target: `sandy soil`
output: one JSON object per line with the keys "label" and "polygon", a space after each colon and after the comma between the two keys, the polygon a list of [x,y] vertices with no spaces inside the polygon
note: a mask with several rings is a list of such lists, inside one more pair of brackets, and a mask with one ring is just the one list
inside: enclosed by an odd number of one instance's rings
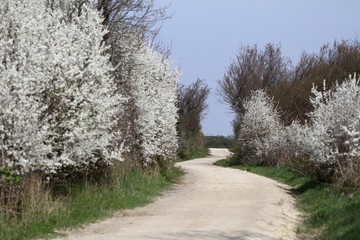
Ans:
{"label": "sandy soil", "polygon": [[90,225],[82,229],[68,232],[68,237],[57,239],[116,240],[150,239],[165,240],[181,239],[188,240],[192,239],[208,240],[259,239],[263,240],[284,239],[295,239],[295,230],[299,215],[293,206],[293,199],[287,192],[287,187],[272,180],[242,171],[214,166],[211,164],[217,160],[222,159],[229,153],[226,149],[211,149],[212,156],[177,164],[188,172],[184,178],[183,183],[179,184],[159,198],[153,203],[144,207],[120,212],[110,219]]}

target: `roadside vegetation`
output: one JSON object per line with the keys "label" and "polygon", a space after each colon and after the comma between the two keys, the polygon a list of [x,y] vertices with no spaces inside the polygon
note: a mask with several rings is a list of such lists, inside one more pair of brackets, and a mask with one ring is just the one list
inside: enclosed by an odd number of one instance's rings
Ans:
{"label": "roadside vegetation", "polygon": [[177,159],[178,139],[177,123],[178,119],[178,93],[180,72],[170,59],[170,50],[156,39],[160,23],[167,18],[166,7],[156,7],[153,0],[123,0],[119,1],[87,0],[3,0],[0,4],[0,59],[0,170],[0,239],[32,239],[53,233],[56,229],[79,226],[111,215],[115,210],[140,206],[147,203],[181,175],[181,171],[173,167]]}
{"label": "roadside vegetation", "polygon": [[203,80],[197,79],[196,81],[188,86],[180,85],[178,92],[178,96],[179,118],[177,126],[179,137],[179,141],[178,156],[180,161],[188,160],[208,156],[209,152],[208,148],[206,145],[206,140],[202,131],[201,122],[205,116],[207,107],[208,107],[206,101],[210,93],[209,87],[205,84]]}
{"label": "roadside vegetation", "polygon": [[235,146],[235,142],[232,136],[223,136],[219,135],[217,136],[205,136],[206,146],[206,147],[211,148],[226,148],[231,149]]}
{"label": "roadside vegetation", "polygon": [[293,65],[290,60],[282,55],[280,45],[266,44],[264,51],[255,45],[242,48],[220,82],[220,94],[236,114],[233,124],[234,134],[236,140],[233,158],[217,164],[231,166],[237,166],[242,169],[280,180],[294,187],[292,194],[296,197],[298,207],[305,212],[305,225],[316,239],[356,239],[359,235],[359,222],[360,152],[360,80],[356,73],[360,71],[360,43],[356,41],[343,41],[324,45],[317,54],[303,54],[297,64]]}
{"label": "roadside vegetation", "polygon": [[124,166],[119,165],[111,169],[109,173],[110,176],[102,181],[89,181],[85,183],[74,181],[64,182],[63,186],[59,187],[55,191],[47,186],[40,186],[35,178],[27,193],[26,200],[22,202],[22,209],[21,216],[8,219],[0,218],[0,239],[10,239],[23,240],[59,235],[64,229],[77,227],[100,220],[106,217],[110,217],[116,211],[142,206],[149,203],[164,190],[169,188],[173,184],[179,181],[184,172],[177,168],[172,168],[160,169],[156,171],[144,171],[135,167],[124,172]]}
{"label": "roadside vegetation", "polygon": [[194,159],[199,158],[203,158],[209,156],[210,152],[208,148],[200,148],[200,149],[196,147],[194,150],[194,148],[186,150],[180,150],[179,155],[178,161],[185,161]]}
{"label": "roadside vegetation", "polygon": [[302,224],[298,226],[298,235],[299,239],[325,239],[329,240],[352,239],[357,239],[360,234],[360,193],[359,189],[347,188],[335,184],[331,184],[318,181],[315,176],[309,174],[305,175],[299,171],[299,166],[284,166],[277,168],[272,168],[260,166],[253,166],[237,162],[232,159],[226,159],[215,162],[215,165],[233,168],[253,173],[277,180],[286,184],[292,187],[290,194],[296,199],[296,206],[303,214],[304,220]]}

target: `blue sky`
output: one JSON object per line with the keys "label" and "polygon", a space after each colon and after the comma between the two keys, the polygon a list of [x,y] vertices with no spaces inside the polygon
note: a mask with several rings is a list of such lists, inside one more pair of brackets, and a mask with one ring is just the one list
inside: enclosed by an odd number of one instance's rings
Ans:
{"label": "blue sky", "polygon": [[160,40],[171,46],[173,60],[180,66],[182,73],[182,83],[187,85],[199,78],[205,79],[212,92],[208,102],[209,106],[206,117],[202,122],[203,132],[207,135],[232,135],[232,129],[231,122],[233,117],[228,106],[221,102],[220,97],[216,95],[217,81],[221,79],[231,61],[236,55],[241,46],[257,44],[260,49],[267,43],[281,44],[284,56],[289,56],[295,64],[303,50],[309,53],[318,51],[323,44],[337,40],[346,39],[350,40],[359,39],[360,29],[360,0],[247,0],[154,0],[158,6],[165,6],[172,3],[168,12],[174,16],[164,22],[160,35]]}

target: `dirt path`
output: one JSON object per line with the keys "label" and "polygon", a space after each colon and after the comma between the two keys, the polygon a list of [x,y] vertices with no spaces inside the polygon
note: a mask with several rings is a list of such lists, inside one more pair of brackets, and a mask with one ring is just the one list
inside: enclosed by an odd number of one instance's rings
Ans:
{"label": "dirt path", "polygon": [[89,240],[124,240],[143,239],[172,240],[177,239],[192,240],[196,239],[207,240],[259,239],[263,240],[284,239],[295,239],[294,231],[296,226],[298,213],[293,207],[293,200],[286,192],[285,186],[271,180],[249,173],[232,169],[213,166],[212,163],[219,159],[223,159],[229,152],[225,149],[211,149],[212,157],[204,158],[180,163],[178,164],[188,172],[184,180],[184,184],[180,184],[148,206],[131,210],[122,211],[112,218],[89,226],[83,229],[70,232],[66,239]]}

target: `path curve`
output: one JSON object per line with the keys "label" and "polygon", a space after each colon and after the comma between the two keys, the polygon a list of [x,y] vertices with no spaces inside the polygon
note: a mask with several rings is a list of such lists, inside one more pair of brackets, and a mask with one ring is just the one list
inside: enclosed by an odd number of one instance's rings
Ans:
{"label": "path curve", "polygon": [[211,157],[178,163],[187,173],[182,184],[177,185],[174,189],[167,192],[153,203],[143,207],[130,210],[121,211],[113,217],[107,220],[87,226],[83,229],[71,231],[67,237],[61,239],[92,240],[156,240],[173,240],[177,239],[186,240],[232,240],[238,239],[242,240],[255,239],[263,240],[286,239],[295,239],[295,230],[299,215],[293,206],[293,198],[286,192],[287,187],[275,181],[253,174],[233,169],[214,166],[213,162],[226,157],[229,153],[227,149],[211,149]]}

